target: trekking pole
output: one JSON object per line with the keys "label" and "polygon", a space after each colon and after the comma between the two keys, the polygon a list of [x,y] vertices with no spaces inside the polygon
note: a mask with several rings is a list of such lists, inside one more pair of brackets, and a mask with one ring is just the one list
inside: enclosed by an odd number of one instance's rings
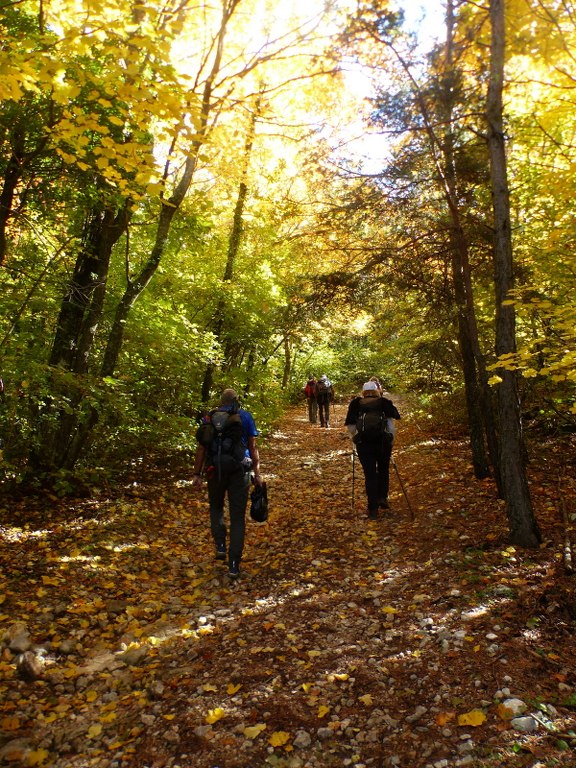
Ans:
{"label": "trekking pole", "polygon": [[334,420],[335,425],[337,422],[336,416],[335,405],[333,401],[332,402],[333,410]]}
{"label": "trekking pole", "polygon": [[393,457],[391,457],[392,464],[394,468],[402,490],[410,512],[412,521],[415,521],[415,515],[412,507],[409,500],[404,484],[402,480],[396,463]]}
{"label": "trekking pole", "polygon": [[356,456],[355,448],[353,448],[352,453],[352,513],[355,509],[355,454]]}

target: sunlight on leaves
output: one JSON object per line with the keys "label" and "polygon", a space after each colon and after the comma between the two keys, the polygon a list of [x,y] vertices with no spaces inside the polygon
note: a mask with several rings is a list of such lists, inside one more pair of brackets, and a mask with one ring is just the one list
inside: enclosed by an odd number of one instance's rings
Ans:
{"label": "sunlight on leaves", "polygon": [[213,724],[217,722],[224,717],[226,713],[224,709],[218,706],[217,708],[210,710],[206,716],[205,722],[209,724]]}

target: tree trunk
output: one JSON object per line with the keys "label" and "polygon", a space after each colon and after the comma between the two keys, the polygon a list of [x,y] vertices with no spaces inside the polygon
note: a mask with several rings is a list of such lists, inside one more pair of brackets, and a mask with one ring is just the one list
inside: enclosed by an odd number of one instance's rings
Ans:
{"label": "tree trunk", "polygon": [[[505,36],[505,15],[504,0],[490,0],[491,38],[490,73],[486,110],[495,231],[494,253],[496,309],[496,352],[498,356],[514,353],[516,349],[514,304],[504,304],[514,284],[512,239],[511,232],[509,193],[505,146],[502,96],[504,76]],[[542,538],[533,512],[525,468],[521,418],[516,373],[503,367],[499,372],[502,380],[498,387],[498,406],[500,441],[500,466],[503,492],[506,505],[512,544],[524,547],[537,547]]]}
{"label": "tree trunk", "polygon": [[[484,360],[480,348],[473,293],[468,242],[462,222],[454,136],[454,110],[457,92],[454,82],[455,71],[454,60],[454,13],[452,0],[448,0],[446,7],[446,44],[440,108],[443,112],[444,131],[440,141],[442,160],[438,170],[450,216],[451,276],[457,315],[458,340],[464,381],[473,469],[477,479],[484,479],[491,474],[486,452],[486,443],[491,444],[489,426],[493,421],[490,417],[491,405],[482,400],[480,371],[484,368]],[[429,122],[428,132],[433,147],[437,139]],[[498,462],[494,456],[492,463],[496,467]]]}
{"label": "tree trunk", "polygon": [[12,137],[12,154],[6,166],[4,177],[4,181],[0,195],[0,266],[3,265],[6,257],[7,239],[7,227],[9,219],[12,214],[12,205],[14,198],[16,188],[21,177],[25,148],[25,137],[20,125],[17,124],[13,130]]}
{"label": "tree trunk", "polygon": [[[129,211],[127,205],[119,211],[92,212],[88,221],[82,249],[78,255],[73,275],[67,292],[62,302],[51,353],[49,359],[49,365],[78,375],[87,374],[95,336],[102,313],[112,248],[128,226]],[[59,377],[54,373],[51,378],[54,398],[38,411],[38,440],[30,455],[31,468],[40,471],[74,467],[84,440],[79,440],[78,431],[83,432],[88,424],[97,420],[97,413],[92,405],[83,407],[86,385],[79,383],[78,387],[72,389],[67,382],[60,393]],[[67,400],[66,408],[62,408],[57,403],[60,394]]]}
{"label": "tree trunk", "polygon": [[286,389],[288,386],[290,380],[292,368],[292,346],[290,342],[290,338],[288,334],[284,338],[284,360],[282,384],[282,389]]}
{"label": "tree trunk", "polygon": [[[234,277],[235,266],[241,243],[243,228],[243,218],[248,190],[247,182],[256,129],[256,123],[260,113],[261,99],[258,98],[251,116],[251,120],[245,143],[243,157],[243,164],[230,234],[228,242],[227,259],[222,279],[223,285],[231,283]],[[224,299],[219,299],[212,321],[211,326],[216,342],[220,344],[223,339],[223,332],[225,325],[226,303]],[[207,403],[211,396],[216,366],[211,360],[207,365],[204,376],[201,391],[202,402]],[[231,339],[228,338],[223,355],[227,360],[231,350]]]}

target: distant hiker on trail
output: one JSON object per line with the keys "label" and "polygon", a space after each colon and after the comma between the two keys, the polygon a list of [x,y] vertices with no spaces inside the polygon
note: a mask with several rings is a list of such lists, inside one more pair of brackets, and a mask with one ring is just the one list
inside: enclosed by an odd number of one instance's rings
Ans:
{"label": "distant hiker on trail", "polygon": [[309,422],[313,424],[317,423],[318,404],[316,398],[316,386],[317,382],[314,374],[309,374],[308,380],[303,390],[303,392],[307,399],[308,413]]}
{"label": "distant hiker on trail", "polygon": [[334,390],[332,384],[326,375],[324,373],[317,382],[316,385],[316,397],[320,419],[320,426],[328,428],[329,426],[330,410],[330,404],[334,398]]}
{"label": "distant hiker on trail", "polygon": [[362,395],[354,398],[349,404],[345,422],[355,444],[359,460],[364,472],[365,486],[368,504],[368,519],[378,519],[378,508],[388,509],[389,469],[392,450],[393,436],[389,428],[389,420],[402,418],[390,399],[383,396],[375,381],[371,380],[363,384]]}
{"label": "distant hiker on trail", "polygon": [[[228,560],[230,579],[239,578],[245,535],[245,517],[248,500],[251,471],[257,486],[262,486],[259,455],[256,443],[258,432],[252,413],[240,407],[236,392],[232,389],[225,389],[221,395],[220,406],[208,414],[197,430],[196,437],[198,444],[195,457],[193,486],[198,489],[202,484],[202,472],[206,475],[208,491],[211,531],[216,550],[215,554],[216,560]],[[227,493],[230,523],[229,547],[227,552],[227,530],[224,518],[224,504]]]}

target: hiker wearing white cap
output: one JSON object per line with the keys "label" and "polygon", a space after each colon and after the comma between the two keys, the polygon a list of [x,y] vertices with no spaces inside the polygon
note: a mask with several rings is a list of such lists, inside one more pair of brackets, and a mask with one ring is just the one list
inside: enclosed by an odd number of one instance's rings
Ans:
{"label": "hiker wearing white cap", "polygon": [[383,396],[378,382],[370,379],[362,386],[362,395],[356,397],[350,402],[345,422],[356,446],[358,457],[364,473],[368,507],[367,514],[370,519],[378,519],[378,507],[388,509],[389,469],[392,450],[393,435],[389,428],[389,420],[402,418],[391,400]]}

